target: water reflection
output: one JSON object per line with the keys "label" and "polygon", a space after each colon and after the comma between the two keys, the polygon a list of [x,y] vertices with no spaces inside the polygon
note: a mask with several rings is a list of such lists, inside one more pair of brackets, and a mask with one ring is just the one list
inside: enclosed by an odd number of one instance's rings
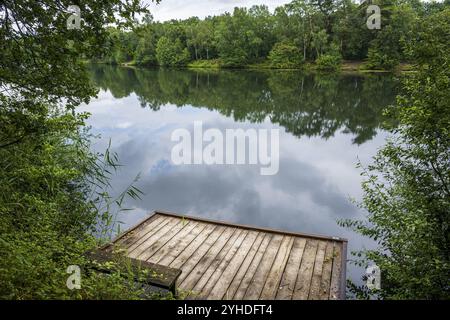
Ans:
{"label": "water reflection", "polygon": [[[233,222],[287,230],[348,237],[350,250],[371,245],[368,241],[338,226],[336,220],[342,218],[355,218],[363,214],[349,200],[350,196],[359,199],[361,195],[359,170],[354,167],[358,158],[366,164],[385,140],[385,133],[380,130],[383,108],[394,101],[396,80],[385,76],[333,76],[303,75],[297,72],[201,71],[116,68],[96,65],[92,70],[92,80],[102,89],[98,99],[80,109],[93,113],[89,120],[94,132],[103,136],[96,146],[100,151],[105,148],[110,138],[124,166],[112,183],[118,192],[124,189],[139,171],[143,175],[137,186],[145,193],[142,201],[133,201],[126,204],[135,209],[121,218],[128,227],[156,208]],[[280,170],[276,176],[260,176],[259,166],[215,165],[211,166],[199,165],[174,166],[170,159],[172,143],[169,139],[173,130],[179,128],[192,130],[194,121],[203,121],[205,128],[217,128],[221,130],[236,128],[280,128]],[[362,273],[352,267],[348,274],[354,279]]]}
{"label": "water reflection", "polygon": [[272,123],[281,125],[290,133],[298,137],[305,136],[319,136],[323,138],[332,137],[337,130],[354,134],[353,143],[361,144],[374,137],[382,119],[382,108],[393,102],[396,83],[391,77],[373,75],[364,77],[328,75],[306,75],[298,72],[274,71],[267,72],[235,71],[223,71],[217,72],[164,69],[138,69],[98,66],[92,68],[93,79],[99,87],[110,90],[115,98],[122,98],[134,93],[138,96],[141,106],[157,110],[167,104],[173,104],[179,107],[190,105],[219,111],[223,115],[231,117],[236,121],[247,121],[259,123],[268,118]]}

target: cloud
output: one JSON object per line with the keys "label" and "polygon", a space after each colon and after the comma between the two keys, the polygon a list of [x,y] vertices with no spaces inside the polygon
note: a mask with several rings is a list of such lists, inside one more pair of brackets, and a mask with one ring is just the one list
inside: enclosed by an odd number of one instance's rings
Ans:
{"label": "cloud", "polygon": [[272,12],[277,7],[285,4],[291,2],[290,0],[196,0],[192,1],[178,0],[162,0],[158,5],[148,0],[145,3],[150,4],[149,8],[155,19],[159,21],[165,21],[173,19],[185,19],[194,16],[201,18],[207,17],[208,16],[219,15],[225,12],[232,12],[235,7],[250,7],[254,5],[267,5]]}

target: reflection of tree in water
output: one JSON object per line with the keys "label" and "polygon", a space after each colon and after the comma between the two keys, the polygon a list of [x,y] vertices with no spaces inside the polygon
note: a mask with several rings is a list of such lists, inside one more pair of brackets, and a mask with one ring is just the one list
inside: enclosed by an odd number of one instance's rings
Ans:
{"label": "reflection of tree in water", "polygon": [[360,144],[372,138],[382,123],[382,109],[395,101],[396,82],[392,77],[375,75],[365,76],[321,75],[306,75],[299,72],[267,71],[199,71],[164,69],[135,69],[106,66],[92,66],[92,76],[95,83],[103,89],[109,89],[115,98],[125,97],[134,92],[139,98],[141,105],[156,110],[169,103],[181,107],[188,104],[197,107],[205,107],[211,110],[215,110],[238,121],[262,122],[268,117],[272,122],[280,125],[295,136],[320,136],[324,138],[331,138],[338,129],[355,135],[354,143]]}

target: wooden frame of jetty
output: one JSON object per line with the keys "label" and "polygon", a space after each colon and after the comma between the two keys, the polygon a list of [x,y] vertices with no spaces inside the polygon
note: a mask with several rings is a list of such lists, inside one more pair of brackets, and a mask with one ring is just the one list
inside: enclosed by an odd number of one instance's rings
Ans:
{"label": "wooden frame of jetty", "polygon": [[244,300],[273,299],[293,300],[314,299],[345,299],[347,240],[342,238],[290,232],[230,223],[183,215],[158,210],[107,245],[100,249],[97,255],[102,262],[114,252],[113,248],[119,248],[132,262],[156,271],[158,277],[149,276],[148,284],[179,293],[190,299]]}

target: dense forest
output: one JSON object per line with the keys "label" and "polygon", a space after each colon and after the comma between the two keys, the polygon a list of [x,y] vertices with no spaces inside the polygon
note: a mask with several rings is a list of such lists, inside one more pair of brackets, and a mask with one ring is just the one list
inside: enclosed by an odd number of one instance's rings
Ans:
{"label": "dense forest", "polygon": [[108,54],[98,57],[98,61],[114,64],[132,63],[142,65],[209,67],[241,67],[248,66],[268,68],[301,68],[306,63],[314,62],[314,67],[320,69],[338,69],[342,60],[365,60],[364,68],[389,70],[408,60],[403,48],[403,43],[413,36],[418,21],[440,10],[448,4],[448,0],[442,3],[430,2],[422,2],[418,0],[385,0],[371,1],[381,7],[381,29],[369,30],[366,24],[368,17],[367,10],[370,0],[361,4],[348,0],[295,0],[288,4],[278,7],[271,13],[267,6],[262,5],[249,8],[235,8],[234,12],[201,19],[194,17],[184,20],[173,20],[165,22],[155,22],[151,14],[147,14],[141,23],[135,23],[133,28],[123,31],[113,28],[109,30]]}

